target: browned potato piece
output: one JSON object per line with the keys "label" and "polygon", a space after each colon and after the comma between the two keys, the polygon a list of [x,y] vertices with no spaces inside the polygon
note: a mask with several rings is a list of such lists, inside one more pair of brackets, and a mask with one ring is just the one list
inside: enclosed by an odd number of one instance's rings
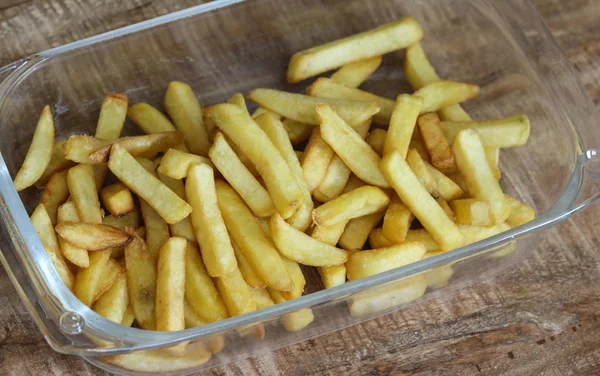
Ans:
{"label": "browned potato piece", "polygon": [[430,113],[419,117],[418,122],[420,133],[431,160],[432,165],[438,169],[450,169],[455,168],[454,157],[449,144],[440,126],[440,119],[436,113]]}
{"label": "browned potato piece", "polygon": [[132,239],[131,235],[114,227],[108,225],[74,222],[63,222],[56,225],[56,231],[59,235],[70,243],[78,247],[91,251],[99,251],[111,248],[123,247],[130,243]]}
{"label": "browned potato piece", "polygon": [[135,206],[131,192],[123,183],[115,183],[103,188],[100,192],[100,197],[105,208],[115,217],[121,217],[135,210]]}

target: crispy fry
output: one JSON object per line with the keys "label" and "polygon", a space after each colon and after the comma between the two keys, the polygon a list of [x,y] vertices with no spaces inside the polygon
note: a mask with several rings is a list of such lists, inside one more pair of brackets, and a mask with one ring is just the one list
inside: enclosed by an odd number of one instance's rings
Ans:
{"label": "crispy fry", "polygon": [[207,164],[212,167],[213,165],[209,159],[201,156],[180,151],[175,149],[169,149],[162,158],[157,170],[158,172],[175,179],[182,179],[186,177],[190,167],[196,164]]}
{"label": "crispy fry", "polygon": [[415,43],[407,48],[404,63],[404,72],[406,77],[413,88],[417,90],[429,84],[439,81],[440,78],[428,60],[420,43]]}
{"label": "crispy fry", "polygon": [[136,207],[134,211],[120,218],[116,218],[111,216],[107,216],[103,218],[102,223],[119,229],[124,231],[126,227],[138,228],[141,224],[140,219],[140,214]]}
{"label": "crispy fry", "polygon": [[67,179],[69,189],[72,199],[77,207],[80,220],[87,223],[98,224],[102,223],[102,214],[95,181],[93,166],[80,164],[68,170]]}
{"label": "crispy fry", "polygon": [[436,111],[442,108],[457,104],[478,96],[480,91],[479,86],[470,84],[451,81],[439,81],[429,84],[414,92],[413,95],[423,98],[423,104],[420,111],[420,114],[424,114]]}
{"label": "crispy fry", "polygon": [[496,147],[492,147],[488,146],[489,147],[484,147],[485,155],[486,155],[486,159],[491,168],[493,173],[497,180],[500,180],[501,176],[501,172],[499,168],[499,158],[500,148]]}
{"label": "crispy fry", "polygon": [[492,221],[490,209],[490,203],[486,201],[481,201],[474,199],[460,199],[449,202],[451,207],[456,216],[457,223],[465,225],[486,226],[492,225]]}
{"label": "crispy fry", "polygon": [[381,228],[377,228],[372,231],[369,235],[369,244],[371,249],[377,249],[389,247],[393,245],[394,245],[394,243],[385,237]]}
{"label": "crispy fry", "polygon": [[460,172],[455,172],[457,173],[450,173],[446,176],[451,180],[463,191],[466,196],[469,196],[470,194],[468,187],[465,180],[463,176]]}
{"label": "crispy fry", "polygon": [[320,130],[323,138],[346,164],[352,172],[365,182],[384,188],[388,188],[389,184],[379,169],[378,165],[380,158],[378,154],[347,124],[326,104],[320,104],[316,106],[316,111],[321,120]]}
{"label": "crispy fry", "polygon": [[427,251],[427,252],[440,251],[440,246],[430,234],[424,229],[419,229],[415,230],[409,230],[405,238],[405,242],[418,242],[424,245]]}
{"label": "crispy fry", "polygon": [[63,238],[75,246],[92,251],[97,251],[104,250],[108,248],[124,247],[131,242],[131,236],[124,232],[116,228],[101,224],[97,224],[74,222],[63,222],[56,225],[56,232]]}
{"label": "crispy fry", "polygon": [[304,177],[309,191],[311,192],[321,184],[325,177],[329,165],[334,155],[334,151],[325,141],[322,137],[320,127],[315,127],[312,132],[310,139],[305,149],[301,163]]}
{"label": "crispy fry", "polygon": [[425,247],[420,243],[406,243],[388,247],[358,252],[352,254],[346,263],[348,280],[353,281],[380,273],[413,263],[422,259],[426,252]]}
{"label": "crispy fry", "polygon": [[[447,286],[454,272],[451,264],[446,265],[432,269],[430,269],[426,275],[427,279],[427,286],[433,289],[443,288]],[[435,251],[433,252],[427,252],[424,259],[436,256],[445,252],[442,251]]]}
{"label": "crispy fry", "polygon": [[366,138],[366,141],[373,150],[377,152],[382,157],[384,150],[384,145],[387,135],[387,131],[379,128],[375,128],[377,129],[372,130]]}
{"label": "crispy fry", "polygon": [[[287,331],[294,332],[298,331],[304,328],[308,325],[314,320],[314,316],[312,310],[309,308],[305,308],[300,310],[284,315],[281,320],[282,325]],[[273,301],[277,304],[284,303],[286,300],[281,293],[281,292],[270,288],[266,288]]]}
{"label": "crispy fry", "polygon": [[441,127],[449,142],[452,144],[459,132],[465,129],[473,129],[479,134],[482,144],[487,147],[498,147],[502,148],[507,147],[522,146],[527,142],[530,132],[530,124],[527,115],[517,115],[504,118],[482,121],[441,122]]}
{"label": "crispy fry", "polygon": [[[75,246],[59,236],[58,241],[62,255],[73,264],[81,268],[87,268],[89,265],[89,259],[88,252],[86,249]],[[79,216],[76,207],[72,201],[68,201],[60,206],[58,209],[57,220],[58,223],[71,222],[79,222]]]}
{"label": "crispy fry", "polygon": [[110,258],[106,264],[101,274],[100,279],[95,290],[92,301],[96,302],[95,301],[100,298],[102,294],[109,290],[117,280],[121,274],[125,271],[123,259],[123,266],[113,258]]}
{"label": "crispy fry", "polygon": [[363,249],[364,246],[371,232],[376,226],[384,215],[384,211],[372,214],[350,220],[347,225],[339,240],[339,245],[344,249],[351,251],[357,251]]}
{"label": "crispy fry", "polygon": [[464,239],[464,245],[468,245],[496,235],[506,231],[510,230],[511,227],[506,223],[501,223],[496,225],[487,227],[486,226],[482,226],[460,225],[459,228]]}
{"label": "crispy fry", "polygon": [[253,112],[251,116],[254,118],[256,118],[263,114],[268,113],[272,114],[274,116],[279,120],[282,120],[280,115],[277,114],[267,109],[260,107]]}
{"label": "crispy fry", "polygon": [[403,242],[412,222],[413,216],[407,207],[395,196],[394,197],[384,217],[382,229],[383,235],[389,240],[398,244]]}
{"label": "crispy fry", "polygon": [[164,98],[164,107],[175,125],[186,136],[185,143],[191,152],[199,155],[206,156],[210,145],[207,129],[203,123],[202,109],[191,87],[187,83],[176,81],[172,81],[169,85]]}
{"label": "crispy fry", "polygon": [[118,323],[122,323],[125,317],[125,314],[129,305],[129,299],[127,287],[127,279],[126,274],[122,273],[118,278],[116,282],[105,292],[97,299],[92,308],[95,312],[109,320]]}
{"label": "crispy fry", "polygon": [[115,183],[105,187],[100,192],[100,197],[105,208],[115,217],[120,217],[131,212],[135,209],[135,206],[132,195],[128,188],[123,183]]}
{"label": "crispy fry", "polygon": [[454,212],[448,203],[443,197],[438,197],[437,202],[444,211],[452,221],[456,222],[456,216]]}
{"label": "crispy fry", "polygon": [[294,261],[288,259],[284,257],[283,259],[285,266],[293,281],[294,285],[293,290],[287,291],[281,291],[281,295],[287,300],[298,298],[302,296],[306,282],[304,275],[298,263]]}
{"label": "crispy fry", "polygon": [[176,130],[175,126],[171,123],[169,119],[158,110],[147,103],[139,103],[128,108],[127,117],[142,129],[145,133],[150,134],[174,131]]}
{"label": "crispy fry", "polygon": [[[192,225],[191,220],[189,216],[174,224],[169,225],[171,235],[175,237],[181,237],[185,238],[190,241],[196,242],[196,237]],[[183,181],[180,179],[174,179],[167,176],[161,173],[156,174],[162,182],[170,189],[178,195],[181,199],[186,200],[185,187]]]}
{"label": "crispy fry", "polygon": [[244,96],[240,93],[236,93],[227,100],[227,103],[235,105],[249,113],[245,102]]}
{"label": "crispy fry", "polygon": [[125,122],[128,106],[128,97],[126,94],[118,93],[114,93],[106,96],[103,101],[96,129],[95,137],[101,139],[114,139],[120,137],[121,132]]}
{"label": "crispy fry", "polygon": [[410,149],[406,157],[406,161],[410,167],[412,171],[419,180],[423,187],[431,194],[437,196],[438,194],[438,188],[435,181],[432,176],[424,161],[418,152],[414,149]]}
{"label": "crispy fry", "polygon": [[44,187],[49,180],[50,177],[56,173],[67,169],[75,165],[74,162],[67,159],[66,158],[64,150],[64,146],[68,140],[63,140],[55,143],[54,147],[53,147],[51,156],[50,161],[44,172],[40,178],[36,181],[35,186],[40,189]]}
{"label": "crispy fry", "polygon": [[465,193],[461,187],[457,185],[454,181],[432,166],[428,162],[424,162],[428,170],[435,183],[436,191],[440,197],[447,201],[455,200],[456,199],[462,197]]}
{"label": "crispy fry", "polygon": [[113,356],[104,358],[105,360],[118,366],[129,370],[141,372],[153,372],[161,374],[185,370],[200,366],[208,362],[211,357],[211,352],[207,350],[203,343],[190,343],[186,348],[185,354],[174,354],[168,349],[155,349],[138,351],[126,354]]}
{"label": "crispy fry", "polygon": [[380,168],[392,185],[394,189],[402,201],[419,220],[425,228],[429,231],[444,250],[449,250],[461,246],[462,242],[462,237],[457,227],[448,217],[443,210],[426,190],[419,181],[399,152],[394,152],[385,156],[380,163]]}
{"label": "crispy fry", "polygon": [[251,288],[262,288],[266,287],[266,283],[262,280],[254,270],[252,266],[239,247],[236,243],[232,241],[232,244],[236,258],[237,262],[239,268],[241,273],[245,280]]}
{"label": "crispy fry", "polygon": [[335,266],[327,267],[319,267],[318,271],[321,277],[323,285],[326,289],[345,284],[346,282],[346,268],[343,264]]}
{"label": "crispy fry", "polygon": [[441,120],[446,121],[471,121],[472,119],[459,104],[447,107],[438,110],[438,114]]}
{"label": "crispy fry", "polygon": [[268,292],[265,288],[250,288],[250,293],[255,303],[256,303],[257,309],[261,309],[269,307],[275,304],[271,298]]}
{"label": "crispy fry", "polygon": [[321,242],[334,246],[337,244],[348,222],[349,221],[342,221],[330,225],[314,226],[311,237]]}
{"label": "crispy fry", "polygon": [[379,188],[371,186],[363,186],[344,194],[313,210],[313,220],[317,226],[328,226],[342,222],[346,223],[349,220],[382,211],[389,205],[390,201],[388,195]]}
{"label": "crispy fry", "polygon": [[440,126],[440,121],[438,116],[435,112],[418,117],[418,124],[420,133],[431,160],[431,164],[438,169],[451,169],[455,167],[454,158],[447,140]]}
{"label": "crispy fry", "polygon": [[67,181],[67,171],[61,171],[54,174],[49,180],[40,199],[40,204],[43,204],[47,211],[53,224],[57,224],[57,211],[60,205],[61,205],[66,201],[69,196],[69,191]]}
{"label": "crispy fry", "polygon": [[215,279],[215,284],[224,302],[228,312],[231,317],[255,311],[257,308],[256,304],[253,299],[248,286],[237,267],[235,267],[225,274]]}
{"label": "crispy fry", "polygon": [[522,225],[534,219],[535,219],[535,210],[531,207],[524,203],[508,195],[505,195],[505,200],[506,204],[510,209],[510,213],[506,221],[512,228],[517,227]]}
{"label": "crispy fry", "polygon": [[129,228],[130,234],[133,238],[131,242],[125,249],[125,261],[127,272],[127,281],[130,304],[134,313],[135,318],[138,323],[143,329],[154,330],[156,322],[155,317],[156,277],[157,273],[156,268],[156,261],[143,240],[137,236],[133,230]]}
{"label": "crispy fry", "polygon": [[344,65],[334,73],[330,78],[334,81],[349,87],[358,87],[374,73],[380,65],[382,60],[382,56],[376,56]]}
{"label": "crispy fry", "polygon": [[409,150],[411,149],[415,149],[419,154],[424,161],[429,162],[430,159],[427,151],[425,147],[421,141],[417,140],[413,137],[409,144]]}
{"label": "crispy fry", "polygon": [[89,267],[85,268],[79,269],[77,273],[74,285],[74,294],[82,303],[88,306],[91,306],[97,290],[101,282],[101,277],[102,277],[107,264],[110,258],[111,252],[110,250],[103,250],[105,251],[92,252],[89,257]]}
{"label": "crispy fry", "polygon": [[380,110],[379,105],[373,102],[354,101],[341,99],[320,98],[286,92],[270,89],[256,89],[250,92],[248,98],[262,106],[288,119],[292,119],[301,123],[313,125],[319,125],[320,121],[315,112],[315,105],[322,103],[328,103],[337,114],[352,126],[358,125],[370,118]]}
{"label": "crispy fry", "polygon": [[[302,143],[307,140],[310,136],[314,127],[314,125],[302,123],[291,119],[283,119],[282,123],[290,141],[293,145],[297,145]],[[280,116],[270,111],[268,111],[276,116]]]}
{"label": "crispy fry", "polygon": [[48,105],[46,105],[43,110],[38,122],[29,148],[22,165],[15,177],[14,184],[17,191],[21,191],[31,186],[40,179],[49,165],[53,152],[55,134],[53,118]]}
{"label": "crispy fry", "polygon": [[415,19],[410,17],[404,17],[397,20],[367,31],[334,41],[299,52],[293,55],[289,63],[287,77],[289,83],[295,83],[335,68],[354,62],[381,55],[396,50],[405,48],[423,38],[423,30]]}
{"label": "crispy fry", "polygon": [[185,329],[184,309],[185,271],[185,254],[187,241],[184,238],[174,237],[168,240],[159,251],[157,265],[156,298],[155,306],[156,312],[156,324],[155,329],[158,331],[175,331]]}
{"label": "crispy fry", "polygon": [[[330,226],[315,226],[311,235],[311,237],[324,243],[329,245],[336,246],[346,226],[347,222],[340,222]],[[330,288],[339,285],[344,284],[346,280],[346,270],[344,265],[335,265],[337,266],[325,267],[321,267],[317,268],[325,288]]]}

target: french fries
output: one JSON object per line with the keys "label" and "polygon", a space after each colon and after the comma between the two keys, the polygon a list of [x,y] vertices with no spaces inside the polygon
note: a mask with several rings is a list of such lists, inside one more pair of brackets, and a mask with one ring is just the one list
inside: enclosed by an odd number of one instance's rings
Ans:
{"label": "french fries", "polygon": [[[304,328],[310,324],[314,319],[314,314],[310,308],[305,308],[285,315],[281,318],[281,322],[284,329],[290,332],[295,332],[300,330]],[[274,290],[267,287],[267,290],[272,299],[272,301],[276,304],[284,303],[286,300],[283,296],[280,291]]]}
{"label": "french fries", "polygon": [[427,167],[424,161],[419,153],[414,149],[410,149],[406,157],[406,161],[410,167],[412,171],[419,180],[423,187],[432,195],[438,196],[438,188],[434,179],[430,171]]}
{"label": "french fries", "polygon": [[[89,265],[89,256],[87,250],[76,246],[67,241],[59,235],[58,241],[62,255],[68,260],[75,265],[82,268],[87,268]],[[58,209],[57,218],[57,223],[74,222],[79,222],[79,216],[76,207],[72,201],[68,201],[60,206]]]}
{"label": "french fries", "polygon": [[437,198],[437,202],[444,211],[452,221],[456,222],[456,216],[454,212],[446,200],[445,200],[441,197]]}
{"label": "french fries", "polygon": [[305,149],[301,163],[302,168],[307,187],[310,192],[317,188],[325,178],[329,164],[334,156],[334,151],[321,136],[321,127],[317,127],[313,129],[311,136]]}
{"label": "french fries", "polygon": [[389,240],[398,244],[404,242],[412,222],[413,216],[407,207],[395,196],[388,208],[383,220],[382,233]]}
{"label": "french fries", "polygon": [[327,267],[319,267],[318,271],[321,277],[323,285],[326,289],[345,284],[346,282],[346,268],[343,264],[335,266]]}
{"label": "french fries", "polygon": [[118,278],[123,274],[124,270],[124,259],[119,264],[114,258],[110,258],[101,272],[101,276],[94,293],[92,301],[96,301],[98,299],[115,284]]}
{"label": "french fries", "polygon": [[250,288],[250,293],[257,307],[257,309],[261,309],[269,307],[275,304],[271,298],[268,292],[265,288]]}
{"label": "french fries", "polygon": [[387,239],[383,234],[382,228],[378,228],[374,230],[369,234],[369,244],[371,249],[376,249],[389,247],[393,245],[394,245],[394,243]]}
{"label": "french fries", "polygon": [[450,201],[462,197],[465,193],[461,187],[451,179],[425,161],[424,162],[429,172],[435,183],[436,191],[440,197],[447,201]]}
{"label": "french fries", "polygon": [[78,210],[80,221],[88,223],[101,224],[103,215],[101,211],[95,179],[93,166],[80,164],[68,170],[67,181],[71,197]]}
{"label": "french fries", "polygon": [[[182,237],[192,242],[196,242],[196,239],[190,216],[189,216],[174,224],[169,225],[170,231],[170,235],[177,237]],[[174,179],[163,174],[157,173],[158,178],[170,189],[178,195],[182,199],[187,201],[184,182],[180,179]]]}
{"label": "french fries", "polygon": [[248,260],[238,246],[232,240],[232,244],[236,258],[239,269],[247,284],[252,288],[260,289],[266,287],[266,283],[262,280],[254,270],[252,266]]}
{"label": "french fries", "polygon": [[384,146],[387,135],[387,131],[379,128],[376,128],[369,133],[365,140],[369,146],[381,156],[383,155],[384,151]]}
{"label": "french fries", "polygon": [[227,100],[227,103],[236,105],[237,106],[249,114],[245,101],[244,96],[240,93],[236,93]]}
{"label": "french fries", "polygon": [[381,212],[368,215],[350,220],[346,226],[339,240],[339,245],[344,249],[351,251],[357,251],[362,249],[370,234],[383,217],[385,212]]}
{"label": "french fries", "polygon": [[128,97],[126,94],[118,93],[114,93],[106,96],[103,101],[100,112],[96,129],[95,137],[99,139],[104,139],[111,140],[119,137],[125,122],[128,106]]}
{"label": "french fries", "polygon": [[175,372],[201,366],[209,361],[211,357],[211,352],[207,350],[203,343],[190,343],[186,348],[185,354],[174,354],[168,349],[161,349],[143,350],[121,355],[106,357],[106,360],[118,366],[132,371],[164,373]]}
{"label": "french fries", "polygon": [[[311,237],[324,243],[332,246],[336,246],[346,226],[347,222],[340,222],[330,226],[315,226],[311,235]],[[325,288],[329,288],[346,283],[346,269],[344,265],[336,265],[329,267],[319,267],[318,270]]]}
{"label": "french fries", "polygon": [[21,191],[33,185],[41,178],[50,163],[53,152],[55,134],[53,118],[48,105],[46,105],[43,110],[35,130],[31,144],[22,165],[14,179],[14,186],[17,191]]}
{"label": "french fries", "polygon": [[373,57],[347,64],[338,69],[331,77],[331,79],[338,83],[342,84],[349,87],[359,87],[370,76],[375,72],[382,62],[382,55]]}
{"label": "french fries", "polygon": [[109,248],[114,248],[127,246],[133,238],[125,232],[113,227],[107,225],[76,222],[63,222],[56,225],[56,232],[64,239],[73,245],[89,251],[100,251]]}
{"label": "french fries", "polygon": [[284,257],[283,260],[286,268],[292,279],[294,284],[294,288],[289,291],[280,291],[281,295],[287,300],[298,298],[302,296],[306,282],[304,275],[298,263],[294,261],[288,259]]}
{"label": "french fries", "polygon": [[305,79],[350,63],[377,56],[396,50],[405,48],[418,41],[423,37],[423,30],[415,19],[410,17],[405,17],[371,30],[334,41],[296,53],[292,56],[288,68],[287,78],[289,83],[296,83]]}
{"label": "french fries", "polygon": [[442,108],[457,104],[478,96],[481,89],[476,85],[451,81],[436,81],[438,82],[431,83],[414,92],[413,95],[423,98],[423,104],[420,111],[420,114],[425,114],[430,112],[434,112]]}
{"label": "french fries", "polygon": [[137,228],[141,225],[139,209],[138,211],[137,207],[134,211],[119,218],[111,216],[106,216],[102,219],[102,223],[119,229],[124,231],[126,227]]}
{"label": "french fries", "polygon": [[388,247],[352,253],[346,263],[348,280],[353,281],[380,273],[421,260],[427,251],[421,243],[406,243]]}
{"label": "french fries", "polygon": [[187,242],[185,238],[172,237],[159,249],[157,265],[156,296],[155,308],[156,310],[156,320],[155,329],[158,331],[175,331],[185,329],[184,309],[185,273],[185,255]]}
{"label": "french fries", "polygon": [[128,108],[127,117],[142,129],[145,133],[150,134],[175,131],[176,129],[169,119],[158,110],[147,103],[139,103]]}
{"label": "french fries", "polygon": [[417,90],[431,83],[439,81],[440,78],[433,67],[428,60],[420,43],[415,43],[407,48],[404,63],[404,72],[407,79],[413,88]]}
{"label": "french fries", "polygon": [[455,167],[454,158],[448,142],[440,126],[440,119],[436,113],[431,113],[429,114],[423,115],[418,118],[418,125],[422,139],[430,157],[432,166],[438,169],[451,169]]}
{"label": "french fries", "polygon": [[487,201],[481,201],[474,199],[462,199],[458,200],[450,201],[450,206],[456,217],[457,223],[467,225],[484,226],[488,226],[492,225],[492,218],[490,210],[490,203]]}
{"label": "french fries", "polygon": [[89,267],[83,269],[79,269],[76,275],[73,291],[76,297],[84,304],[91,307],[93,300],[96,295],[96,291],[101,283],[101,279],[109,261],[111,253],[110,249],[97,252],[92,252],[89,256]]}
{"label": "french fries", "polygon": [[527,141],[530,133],[530,124],[527,115],[517,115],[504,118],[484,121],[472,121],[450,122],[444,121],[439,124],[451,145],[454,141],[458,133],[465,129],[474,129],[480,137],[482,144],[486,147],[495,147],[502,148],[520,146],[524,145]]}
{"label": "french fries", "polygon": [[242,276],[238,268],[234,267],[232,270],[221,276],[215,279],[215,284],[217,289],[222,297],[229,314],[232,317],[255,311],[257,308],[255,301],[253,299],[248,285]]}
{"label": "french fries", "polygon": [[129,306],[129,299],[127,285],[127,279],[126,274],[122,273],[118,278],[113,285],[96,300],[92,307],[95,312],[109,320],[118,323],[122,323],[125,318],[125,315]]}
{"label": "french fries", "polygon": [[213,166],[212,162],[207,158],[201,156],[188,153],[174,149],[169,149],[161,159],[160,164],[157,169],[158,172],[174,179],[182,179],[186,177],[190,167],[196,164],[208,164],[209,166]]}
{"label": "french fries", "polygon": [[501,176],[501,171],[499,167],[500,148],[491,146],[487,146],[489,147],[484,147],[486,158],[491,169],[493,173],[497,180],[500,180]]}
{"label": "french fries", "polygon": [[43,204],[47,211],[53,224],[57,224],[57,211],[60,205],[61,205],[66,201],[69,196],[69,192],[67,180],[67,171],[60,171],[51,176],[40,199],[40,204]]}
{"label": "french fries", "polygon": [[121,217],[135,210],[135,206],[132,194],[124,184],[120,183],[115,183],[105,187],[100,192],[100,197],[105,208],[115,217]]}
{"label": "french fries", "polygon": [[[314,127],[314,125],[302,123],[291,119],[283,119],[282,123],[288,135],[289,140],[293,145],[297,145],[302,143],[307,140],[310,136]],[[268,111],[272,114],[278,117],[280,116],[270,111]]]}
{"label": "french fries", "polygon": [[169,226],[161,216],[144,200],[140,198],[140,208],[146,231],[145,241],[152,256],[157,258],[159,250],[170,237]]}
{"label": "french fries", "polygon": [[68,140],[63,140],[55,143],[53,148],[51,157],[49,163],[41,177],[36,181],[35,186],[40,189],[44,187],[52,176],[56,173],[62,171],[71,167],[75,165],[74,162],[67,159],[66,158],[64,150],[64,146]]}
{"label": "french fries", "polygon": [[509,230],[511,227],[506,223],[505,222],[492,226],[482,226],[460,225],[459,228],[464,240],[464,245],[468,245],[496,235]]}
{"label": "french fries", "polygon": [[506,220],[509,225],[514,228],[522,225],[534,219],[535,217],[535,210],[531,207],[524,203],[508,195],[505,195],[505,201],[506,205],[510,208],[510,213]]}
{"label": "french fries", "polygon": [[313,220],[316,226],[328,226],[342,222],[346,223],[349,220],[382,211],[389,205],[390,201],[388,195],[379,188],[371,186],[363,186],[344,194],[313,210]]}

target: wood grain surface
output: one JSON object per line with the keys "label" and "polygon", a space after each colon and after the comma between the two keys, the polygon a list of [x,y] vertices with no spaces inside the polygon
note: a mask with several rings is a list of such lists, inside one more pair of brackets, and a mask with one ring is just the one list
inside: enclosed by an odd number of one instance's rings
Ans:
{"label": "wood grain surface", "polygon": [[[596,206],[546,232],[543,243],[521,265],[495,278],[439,299],[433,299],[393,314],[270,353],[206,371],[205,375],[303,375],[307,374],[432,375],[600,375],[600,221],[600,207]],[[160,0],[0,0],[0,37],[2,41],[0,66],[33,53],[198,4],[198,0]],[[25,310],[4,271],[0,270],[0,375],[106,375],[79,358],[61,355],[52,351]],[[533,0],[578,71],[598,110],[600,102],[600,0]]]}

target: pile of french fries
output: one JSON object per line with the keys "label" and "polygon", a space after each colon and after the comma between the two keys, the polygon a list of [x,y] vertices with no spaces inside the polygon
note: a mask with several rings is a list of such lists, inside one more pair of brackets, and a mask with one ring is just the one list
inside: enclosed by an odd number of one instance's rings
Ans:
{"label": "pile of french fries", "polygon": [[[320,77],[309,86],[306,95],[264,88],[253,89],[246,97],[260,107],[250,115],[243,95],[235,94],[228,101],[203,108],[189,84],[171,81],[164,98],[166,114],[144,102],[129,106],[126,94],[110,94],[103,100],[95,135],[75,135],[55,144],[53,120],[49,105],[43,109],[28,154],[13,183],[19,192],[34,185],[45,188],[31,220],[60,278],[76,297],[105,318],[126,326],[135,325],[145,330],[174,331],[206,324],[301,297],[306,283],[300,264],[317,268],[326,289],[402,266],[487,238],[535,218],[533,208],[503,193],[500,183],[499,150],[526,144],[530,132],[526,115],[474,122],[459,104],[480,94],[478,85],[440,80],[420,44],[424,32],[414,18],[402,18],[381,27],[296,53],[289,63],[288,80],[293,83],[336,69],[331,77]],[[444,287],[453,272],[447,268],[429,278],[419,276],[349,300],[352,315],[366,314],[421,297],[427,287]],[[380,66],[384,53],[407,48],[403,71],[415,91],[389,99],[358,89]],[[141,361],[140,354],[117,356],[110,361],[132,368],[159,371],[206,359],[225,345],[217,340],[207,347],[179,345],[168,349],[168,353],[146,352],[151,361]],[[288,331],[298,331],[313,321],[312,310],[306,309],[286,315],[281,322]],[[126,118],[137,124],[145,136],[120,137]],[[264,330],[260,324],[239,330],[262,338]]]}

